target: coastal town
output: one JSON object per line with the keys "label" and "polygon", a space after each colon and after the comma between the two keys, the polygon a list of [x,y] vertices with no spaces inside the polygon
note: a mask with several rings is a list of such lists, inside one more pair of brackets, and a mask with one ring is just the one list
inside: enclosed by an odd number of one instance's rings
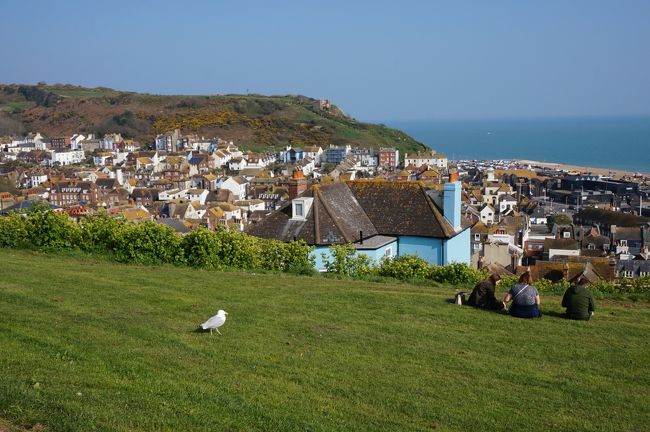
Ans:
{"label": "coastal town", "polygon": [[[437,266],[459,261],[503,275],[514,275],[530,269],[536,279],[571,280],[580,275],[611,281],[623,281],[650,275],[650,177],[644,174],[581,168],[529,161],[451,161],[436,151],[400,154],[396,148],[355,148],[351,146],[286,146],[280,151],[258,153],[240,149],[237,143],[215,137],[207,138],[176,129],[157,136],[152,143],[139,143],[115,133],[101,136],[79,133],[49,138],[38,133],[0,138],[0,215],[26,211],[41,201],[74,219],[99,213],[134,222],[155,221],[183,234],[202,226],[212,231],[220,227],[283,241],[302,240],[325,254],[331,245],[351,243],[357,251],[376,259],[414,253]],[[323,270],[323,263],[316,259],[316,269]]]}

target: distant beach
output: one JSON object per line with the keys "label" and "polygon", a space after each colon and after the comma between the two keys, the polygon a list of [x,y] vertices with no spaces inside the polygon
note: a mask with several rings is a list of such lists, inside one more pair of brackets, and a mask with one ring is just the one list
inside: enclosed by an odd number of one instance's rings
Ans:
{"label": "distant beach", "polygon": [[461,120],[428,120],[384,122],[390,126],[401,129],[431,148],[446,155],[449,159],[488,160],[500,159],[540,161],[536,164],[555,167],[559,164],[595,172],[603,172],[606,176],[610,170],[632,174],[636,172],[650,173],[650,117],[607,117],[603,118]]}
{"label": "distant beach", "polygon": [[592,175],[608,176],[614,179],[621,179],[627,177],[632,177],[639,174],[639,173],[647,177],[650,177],[650,172],[629,171],[625,170],[582,166],[548,162],[544,162],[527,160],[517,160],[518,163],[525,165],[537,166],[552,169],[560,170],[570,172],[589,173]]}

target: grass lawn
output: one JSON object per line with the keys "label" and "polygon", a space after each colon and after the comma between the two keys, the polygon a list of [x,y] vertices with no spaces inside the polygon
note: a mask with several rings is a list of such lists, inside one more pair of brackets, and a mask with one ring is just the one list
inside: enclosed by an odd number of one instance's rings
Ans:
{"label": "grass lawn", "polygon": [[[162,430],[177,431],[240,430],[298,431],[509,430],[632,431],[647,430],[650,420],[650,349],[646,339],[650,331],[650,305],[646,302],[599,301],[596,318],[587,323],[561,319],[558,297],[543,297],[545,317],[540,320],[521,320],[447,303],[455,289],[263,274],[225,273],[163,267],[124,266],[101,261],[0,249],[0,419],[28,429],[38,422],[55,431],[85,431]],[[192,333],[193,328],[221,307],[230,313],[221,336]]]}

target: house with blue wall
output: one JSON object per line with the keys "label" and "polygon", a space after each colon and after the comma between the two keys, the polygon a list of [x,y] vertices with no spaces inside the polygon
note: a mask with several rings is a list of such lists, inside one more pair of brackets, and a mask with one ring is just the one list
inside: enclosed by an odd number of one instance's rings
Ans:
{"label": "house with blue wall", "polygon": [[305,156],[303,149],[298,148],[294,148],[288,145],[285,150],[281,151],[278,160],[286,164],[294,163],[298,161],[303,160]]}
{"label": "house with blue wall", "polygon": [[345,160],[348,155],[351,151],[350,145],[344,146],[335,146],[331,145],[323,151],[321,158],[321,162],[325,163],[338,164]]}
{"label": "house with blue wall", "polygon": [[250,235],[284,241],[303,240],[314,247],[313,255],[318,270],[323,270],[327,259],[331,257],[330,246],[350,243],[358,254],[362,253],[377,261],[384,257],[394,257],[407,254],[419,256],[431,264],[443,265],[455,262],[470,264],[470,223],[461,217],[461,183],[456,181],[446,183],[442,189],[433,194],[417,182],[397,182],[374,180],[359,180],[315,185],[300,196],[290,201],[263,220],[248,227],[247,231]]}

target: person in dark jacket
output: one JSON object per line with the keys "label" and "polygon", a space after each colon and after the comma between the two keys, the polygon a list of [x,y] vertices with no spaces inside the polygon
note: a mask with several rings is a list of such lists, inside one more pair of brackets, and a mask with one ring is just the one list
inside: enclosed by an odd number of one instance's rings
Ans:
{"label": "person in dark jacket", "polygon": [[578,320],[589,320],[595,311],[595,304],[593,296],[590,290],[588,289],[589,283],[588,279],[583,276],[579,279],[577,286],[576,284],[567,289],[563,297],[562,306],[566,308],[566,314],[567,318]]}
{"label": "person in dark jacket", "polygon": [[468,300],[468,304],[475,307],[492,310],[500,310],[504,309],[504,304],[496,298],[495,292],[497,286],[500,282],[500,276],[496,273],[491,275],[488,279],[480,282],[475,286]]}

